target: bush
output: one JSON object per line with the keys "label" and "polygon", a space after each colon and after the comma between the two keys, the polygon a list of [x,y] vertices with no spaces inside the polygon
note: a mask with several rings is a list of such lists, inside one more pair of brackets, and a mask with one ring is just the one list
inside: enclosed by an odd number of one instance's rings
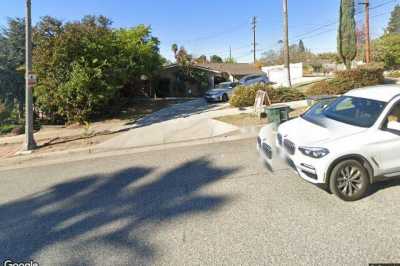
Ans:
{"label": "bush", "polygon": [[4,123],[4,122],[10,115],[5,105],[1,103],[0,104],[0,125]]}
{"label": "bush", "polygon": [[7,125],[1,125],[0,128],[0,135],[8,134],[11,133],[14,129],[18,127],[19,126],[14,125],[10,125],[6,124]]}
{"label": "bush", "polygon": [[367,66],[364,66],[357,69],[336,72],[336,77],[330,80],[326,80],[318,82],[306,91],[306,95],[338,95],[343,94],[353,89],[358,88],[380,84],[384,84],[383,68],[378,65],[371,65]]}
{"label": "bush", "polygon": [[235,107],[246,107],[254,105],[256,95],[259,90],[267,92],[270,99],[272,103],[277,103],[301,100],[305,98],[304,94],[295,89],[285,88],[281,88],[273,89],[271,85],[256,84],[258,85],[246,86],[239,86],[235,89],[233,94],[230,100],[230,104]]}

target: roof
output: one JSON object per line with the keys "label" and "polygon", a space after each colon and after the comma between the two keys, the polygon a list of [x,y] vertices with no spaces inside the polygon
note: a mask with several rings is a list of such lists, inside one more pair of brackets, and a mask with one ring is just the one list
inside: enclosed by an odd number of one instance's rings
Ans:
{"label": "roof", "polygon": [[379,86],[375,86],[357,89],[352,90],[345,94],[345,95],[350,96],[364,98],[381,101],[385,102],[389,102],[390,101],[396,96],[400,96],[400,85],[377,85]]}
{"label": "roof", "polygon": [[221,73],[228,73],[232,75],[241,75],[243,76],[253,74],[261,74],[265,73],[263,72],[253,64],[241,63],[234,63],[230,64],[224,63],[207,63],[203,64],[196,64],[196,66],[213,71]]}

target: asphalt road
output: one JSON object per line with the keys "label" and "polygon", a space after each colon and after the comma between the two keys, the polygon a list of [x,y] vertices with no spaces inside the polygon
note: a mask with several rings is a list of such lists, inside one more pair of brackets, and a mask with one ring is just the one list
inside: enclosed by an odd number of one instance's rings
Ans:
{"label": "asphalt road", "polygon": [[291,170],[282,168],[271,174],[260,160],[255,148],[254,139],[216,144],[172,149],[161,151],[90,160],[0,172],[0,263],[7,258],[19,262],[33,260],[43,265],[261,265],[281,264],[292,265],[363,265],[374,262],[400,262],[400,181],[385,182],[375,187],[367,198],[354,203],[346,203],[297,177]]}

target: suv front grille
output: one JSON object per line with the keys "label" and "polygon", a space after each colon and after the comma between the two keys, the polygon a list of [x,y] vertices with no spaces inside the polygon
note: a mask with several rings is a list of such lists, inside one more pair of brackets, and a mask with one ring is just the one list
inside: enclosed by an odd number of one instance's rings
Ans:
{"label": "suv front grille", "polygon": [[265,143],[262,144],[262,149],[264,153],[267,157],[268,159],[272,159],[272,150],[271,146],[270,146]]}
{"label": "suv front grille", "polygon": [[286,138],[283,142],[285,150],[291,155],[294,155],[295,153],[296,147],[294,143],[287,139]]}

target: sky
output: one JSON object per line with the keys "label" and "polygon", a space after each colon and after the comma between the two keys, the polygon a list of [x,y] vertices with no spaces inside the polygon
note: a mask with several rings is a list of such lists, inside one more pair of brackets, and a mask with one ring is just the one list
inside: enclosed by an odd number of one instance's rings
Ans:
{"label": "sky", "polygon": [[[228,57],[230,46],[232,51],[232,56],[240,62],[252,62],[251,44],[253,36],[250,23],[253,16],[257,17],[256,39],[257,47],[257,57],[267,50],[280,48],[278,41],[282,39],[282,0],[249,0],[245,1],[231,0],[88,0],[32,0],[32,11],[33,23],[37,22],[41,17],[48,15],[53,16],[64,21],[78,20],[85,15],[104,15],[112,19],[114,28],[131,27],[140,24],[150,25],[154,36],[158,37],[161,43],[160,48],[162,55],[171,61],[173,57],[171,49],[173,43],[183,46],[191,53],[196,56],[217,54],[224,58]],[[298,43],[299,39],[303,39],[305,46],[315,52],[327,52],[336,50],[336,33],[340,0],[289,0],[289,38],[291,43]],[[371,34],[373,38],[380,36],[387,24],[391,11],[396,4],[400,4],[400,0],[370,0],[371,6]],[[0,26],[5,26],[8,17],[24,17],[24,0],[0,0]],[[361,12],[355,19],[361,26],[364,16]],[[355,0],[359,3],[364,0]]]}

